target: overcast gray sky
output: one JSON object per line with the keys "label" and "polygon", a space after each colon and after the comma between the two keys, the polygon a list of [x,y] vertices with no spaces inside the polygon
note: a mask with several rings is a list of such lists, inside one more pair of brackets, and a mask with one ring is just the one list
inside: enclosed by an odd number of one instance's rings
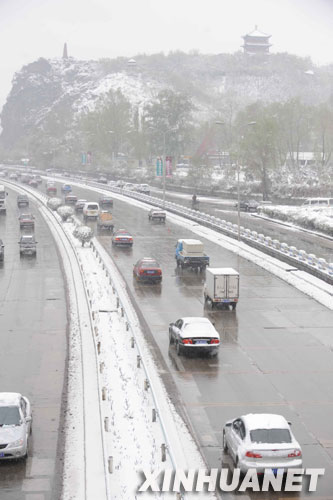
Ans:
{"label": "overcast gray sky", "polygon": [[64,41],[68,44],[69,55],[79,59],[98,59],[102,57],[132,56],[139,53],[167,52],[178,49],[187,52],[194,48],[202,53],[234,52],[240,49],[242,35],[253,30],[255,24],[261,31],[271,34],[272,52],[288,52],[303,56],[310,56],[315,64],[333,63],[333,0],[0,0],[0,45],[2,52],[0,71],[0,109],[10,91],[12,75],[24,65],[41,57],[49,58],[61,57]]}

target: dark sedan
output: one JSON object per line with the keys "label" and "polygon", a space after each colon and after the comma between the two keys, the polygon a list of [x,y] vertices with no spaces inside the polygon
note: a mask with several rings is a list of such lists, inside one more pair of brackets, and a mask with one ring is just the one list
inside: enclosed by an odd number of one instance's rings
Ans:
{"label": "dark sedan", "polygon": [[[240,201],[240,209],[241,211],[252,212],[256,212],[259,205],[259,203],[255,201],[251,200],[247,201],[242,200],[244,201]],[[235,205],[236,208],[238,208],[238,201]]]}
{"label": "dark sedan", "polygon": [[33,229],[35,224],[34,220],[34,216],[30,213],[25,213],[27,214],[21,214],[19,217],[20,228],[23,228],[28,227]]}

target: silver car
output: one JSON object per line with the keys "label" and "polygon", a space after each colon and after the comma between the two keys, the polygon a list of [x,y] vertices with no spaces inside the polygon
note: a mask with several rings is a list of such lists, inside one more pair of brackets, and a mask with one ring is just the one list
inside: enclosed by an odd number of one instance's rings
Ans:
{"label": "silver car", "polygon": [[178,319],[175,323],[170,323],[169,328],[169,344],[176,344],[176,350],[178,355],[187,352],[204,352],[209,353],[212,355],[217,355],[220,344],[220,337],[213,325],[207,318],[201,317],[186,317]]}
{"label": "silver car", "polygon": [[290,425],[283,416],[272,414],[248,414],[239,417],[226,423],[223,430],[223,449],[230,454],[236,467],[240,469],[242,473],[246,473],[248,469],[256,469],[258,473],[264,473],[266,469],[272,470],[275,475],[278,469],[284,469],[284,472],[291,468],[302,468],[302,451],[290,428]]}
{"label": "silver car", "polygon": [[0,393],[0,460],[6,460],[24,458],[28,457],[29,441],[29,436],[32,430],[32,415],[30,402],[27,398],[18,393],[3,393]]}

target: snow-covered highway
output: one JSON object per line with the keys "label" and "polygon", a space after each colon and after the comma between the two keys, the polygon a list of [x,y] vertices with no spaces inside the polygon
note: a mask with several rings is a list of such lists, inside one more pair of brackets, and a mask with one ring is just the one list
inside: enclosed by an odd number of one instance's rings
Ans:
{"label": "snow-covered highway", "polygon": [[[293,430],[303,445],[305,465],[314,467],[325,466],[328,472],[320,483],[319,494],[330,496],[332,489],[332,467],[328,443],[332,438],[331,424],[333,405],[329,388],[332,384],[332,342],[333,312],[256,265],[223,248],[222,238],[219,244],[201,235],[212,265],[230,266],[239,270],[241,275],[241,299],[236,313],[207,311],[203,309],[202,277],[189,271],[179,275],[175,268],[173,250],[176,239],[193,235],[190,224],[174,224],[172,215],[165,226],[148,224],[146,211],[139,208],[138,202],[131,205],[116,194],[113,215],[117,227],[126,227],[134,236],[133,250],[111,249],[109,236],[101,235],[97,237],[114,259],[123,275],[142,315],[148,336],[152,335],[151,348],[163,367],[162,377],[180,411],[187,414],[196,434],[201,449],[209,465],[217,467],[221,465],[221,427],[226,420],[242,413],[264,411],[281,413],[293,422]],[[169,348],[167,333],[168,323],[182,316],[204,314],[213,320],[224,342],[218,360],[178,358],[173,348]],[[137,286],[132,279],[132,266],[137,259],[148,253],[160,261],[165,276],[160,292],[152,286]],[[73,187],[74,192],[80,197],[97,200],[99,195],[84,187]]]}
{"label": "snow-covered highway", "polygon": [[[124,278],[135,306],[152,354],[169,395],[181,415],[187,419],[205,459],[210,467],[221,467],[221,462],[229,467],[231,462],[221,452],[221,428],[225,421],[242,413],[263,411],[281,413],[293,422],[293,430],[303,447],[304,461],[307,467],[326,467],[326,475],[319,483],[318,496],[329,498],[332,490],[332,462],[330,453],[332,409],[333,404],[329,388],[332,384],[332,339],[330,333],[333,327],[333,312],[242,256],[242,252],[230,252],[226,238],[220,235],[213,238],[210,229],[181,221],[180,216],[168,215],[167,225],[149,224],[147,218],[147,211],[137,202],[130,203],[120,195],[116,195],[113,216],[117,227],[126,227],[134,236],[133,250],[111,249],[110,236],[105,234],[98,235],[98,240],[105,250],[106,256],[111,255]],[[191,236],[194,232],[203,240],[213,266],[237,267],[241,275],[241,300],[236,311],[214,312],[204,309],[202,292],[203,276],[186,271],[179,273],[175,268],[173,253],[175,241],[180,237]],[[203,358],[179,358],[168,342],[167,329],[169,322],[182,316],[200,314],[210,317],[219,331],[223,342],[218,360]],[[149,253],[160,260],[164,275],[162,288],[136,285],[132,279],[132,267],[135,260]],[[93,200],[98,200],[97,188],[76,187],[72,190],[80,197]],[[104,298],[107,291],[96,291]],[[308,498],[305,491],[299,498]],[[223,498],[234,497],[230,493]],[[88,224],[95,229],[95,223]],[[94,281],[93,271],[90,280]]]}

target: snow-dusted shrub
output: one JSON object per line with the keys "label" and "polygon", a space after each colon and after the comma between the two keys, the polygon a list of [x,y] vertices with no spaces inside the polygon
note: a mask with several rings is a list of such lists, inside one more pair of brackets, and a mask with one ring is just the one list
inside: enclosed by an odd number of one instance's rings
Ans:
{"label": "snow-dusted shrub", "polygon": [[85,243],[85,242],[89,242],[93,236],[93,232],[91,228],[87,226],[81,225],[75,228],[73,232],[74,237],[81,241],[82,245],[83,247]]}
{"label": "snow-dusted shrub", "polygon": [[56,197],[51,197],[53,198],[49,198],[47,202],[47,206],[52,210],[55,211],[62,205],[62,201],[61,199]]}
{"label": "snow-dusted shrub", "polygon": [[259,206],[258,211],[266,216],[289,222],[305,228],[325,233],[333,236],[333,209],[328,207],[315,207],[311,208],[299,207],[273,206]]}
{"label": "snow-dusted shrub", "polygon": [[61,217],[64,222],[68,219],[68,218],[73,216],[74,212],[73,208],[68,206],[60,206],[57,210],[57,212]]}

